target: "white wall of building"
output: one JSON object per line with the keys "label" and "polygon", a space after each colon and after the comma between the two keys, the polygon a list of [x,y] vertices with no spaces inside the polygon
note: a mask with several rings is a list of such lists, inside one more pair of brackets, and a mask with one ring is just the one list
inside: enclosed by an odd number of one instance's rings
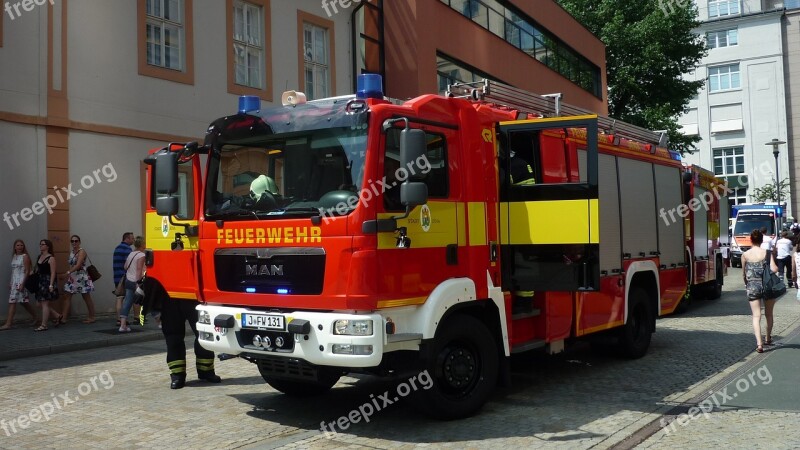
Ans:
{"label": "white wall of building", "polygon": [[[686,78],[696,80],[703,79],[707,82],[696,98],[690,102],[688,112],[678,120],[687,134],[698,134],[702,139],[697,145],[698,151],[685,157],[686,162],[714,169],[713,149],[742,146],[744,151],[745,174],[748,180],[747,201],[752,201],[750,196],[755,188],[774,183],[775,165],[772,148],[763,145],[773,139],[787,140],[787,119],[782,49],[781,12],[759,13],[760,1],[744,1],[741,6],[743,14],[739,16],[714,19],[704,23],[697,32],[704,35],[709,32],[737,29],[738,45],[710,49],[700,66]],[[710,93],[709,68],[730,64],[739,64],[740,88]],[[780,179],[788,178],[788,152],[784,146],[779,156]],[[706,18],[708,0],[698,1],[702,18]]]}
{"label": "white wall of building", "polygon": [[[10,280],[10,263],[14,239],[22,239],[25,243],[28,251],[34,261],[39,252],[39,240],[47,237],[46,210],[40,215],[34,215],[31,210],[25,215],[20,214],[47,195],[44,184],[45,174],[43,162],[45,153],[44,142],[44,131],[41,127],[8,123],[0,121],[0,152],[3,156],[2,175],[0,179],[0,213],[2,217],[0,224],[0,291],[0,317],[5,317],[8,310],[8,288]],[[18,308],[17,318],[23,319],[28,313]]]}

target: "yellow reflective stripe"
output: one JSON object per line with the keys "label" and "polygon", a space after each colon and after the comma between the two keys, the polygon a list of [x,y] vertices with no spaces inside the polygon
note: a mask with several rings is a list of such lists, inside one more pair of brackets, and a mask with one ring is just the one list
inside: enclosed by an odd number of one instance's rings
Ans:
{"label": "yellow reflective stripe", "polygon": [[708,222],[708,238],[712,240],[715,239],[719,238],[720,234],[720,227],[718,222]]}
{"label": "yellow reflective stripe", "polygon": [[467,241],[467,211],[466,204],[460,202],[456,204],[457,212],[457,237],[459,245],[464,245]]}
{"label": "yellow reflective stripe", "polygon": [[586,328],[579,330],[579,336],[582,335],[593,333],[598,331],[605,330],[618,327],[623,325],[624,323],[622,320],[613,322],[592,327]]}
{"label": "yellow reflective stripe", "polygon": [[188,299],[192,299],[193,300],[197,298],[196,294],[193,292],[184,292],[168,291],[168,294],[170,298]]}
{"label": "yellow reflective stripe", "polygon": [[[407,227],[407,234],[411,241],[411,248],[439,248],[458,243],[457,216],[457,202],[447,201],[432,201],[426,204],[430,212],[430,222],[428,231],[424,230],[421,216],[422,206],[415,207],[406,219],[397,220],[397,227]],[[396,248],[396,233],[383,232],[378,234],[378,249],[389,249]],[[399,211],[398,213],[382,213],[378,215],[379,220],[401,215]]]}
{"label": "yellow reflective stripe", "polygon": [[377,308],[399,307],[404,306],[415,305],[419,305],[425,303],[427,297],[418,297],[414,298],[401,299],[378,301],[377,304]]}
{"label": "yellow reflective stripe", "polygon": [[469,246],[479,246],[487,244],[486,225],[486,204],[481,202],[470,202],[467,204],[469,221]]}
{"label": "yellow reflective stripe", "polygon": [[[155,212],[147,212],[145,219],[145,227],[146,247],[155,251],[162,250],[171,251],[171,243],[174,242],[176,232],[184,233],[184,227],[176,227],[168,223],[165,224],[162,216],[158,216]],[[184,246],[185,250],[197,249],[197,237],[183,239]],[[184,221],[175,220],[176,223],[197,226],[198,220]],[[165,237],[162,229],[163,225],[167,227],[167,234]]]}
{"label": "yellow reflective stripe", "polygon": [[565,200],[514,202],[504,202],[500,204],[501,238],[501,243],[521,245],[530,244],[564,244],[599,243],[599,225],[598,202],[597,198],[588,200]]}
{"label": "yellow reflective stripe", "polygon": [[532,119],[518,120],[510,121],[506,121],[500,122],[500,126],[512,125],[529,124],[533,124],[553,122],[562,122],[566,120],[593,120],[598,118],[598,115],[591,115],[568,116],[564,116],[548,118]]}

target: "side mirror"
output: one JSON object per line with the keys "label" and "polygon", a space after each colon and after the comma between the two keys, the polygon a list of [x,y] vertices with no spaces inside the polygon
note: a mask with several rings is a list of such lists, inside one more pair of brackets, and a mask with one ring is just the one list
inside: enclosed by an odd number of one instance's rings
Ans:
{"label": "side mirror", "polygon": [[[425,133],[423,130],[406,128],[401,131],[400,136],[400,147],[399,147],[401,167],[410,168],[421,158],[425,156],[427,147]],[[419,179],[414,176],[419,171],[411,170],[409,177],[409,181],[415,181]]]}
{"label": "side mirror", "polygon": [[170,195],[175,194],[178,190],[178,154],[174,152],[160,153],[155,160],[155,185],[156,193]]}
{"label": "side mirror", "polygon": [[159,216],[172,216],[178,213],[179,207],[179,201],[178,197],[162,197],[156,199],[156,211]]}
{"label": "side mirror", "polygon": [[400,187],[400,201],[407,209],[409,211],[415,207],[427,203],[428,195],[428,188],[426,184],[422,182],[404,182]]}

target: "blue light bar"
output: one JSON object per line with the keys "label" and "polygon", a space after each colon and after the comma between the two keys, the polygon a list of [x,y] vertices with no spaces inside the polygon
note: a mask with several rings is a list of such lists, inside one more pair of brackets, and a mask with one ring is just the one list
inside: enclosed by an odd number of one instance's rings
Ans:
{"label": "blue light bar", "polygon": [[260,110],[261,103],[261,99],[257,96],[251,96],[243,95],[239,97],[239,113],[244,114],[249,112],[258,111]]}
{"label": "blue light bar", "polygon": [[245,287],[245,292],[250,293],[254,293],[256,292],[256,288],[252,287],[247,287],[246,289]]}
{"label": "blue light bar", "polygon": [[681,161],[682,159],[680,153],[676,151],[670,150],[669,151],[670,155],[673,160]]}
{"label": "blue light bar", "polygon": [[275,291],[279,294],[288,294],[289,290],[285,288],[279,288]]}
{"label": "blue light bar", "polygon": [[360,99],[373,98],[377,98],[381,99],[384,97],[382,89],[382,77],[378,74],[361,74],[357,76],[357,90],[356,97]]}

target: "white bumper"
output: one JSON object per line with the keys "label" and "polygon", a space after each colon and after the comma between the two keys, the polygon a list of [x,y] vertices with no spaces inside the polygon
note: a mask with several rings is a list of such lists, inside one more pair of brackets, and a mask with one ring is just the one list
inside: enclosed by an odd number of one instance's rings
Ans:
{"label": "white bumper", "polygon": [[[202,347],[215,352],[233,355],[247,354],[300,359],[316,365],[340,367],[375,367],[381,362],[385,341],[385,326],[383,317],[378,314],[351,314],[330,312],[322,313],[301,311],[285,313],[276,313],[244,308],[207,305],[199,305],[196,310],[207,312],[210,316],[210,324],[197,323],[197,329],[200,336],[199,342]],[[240,343],[240,336],[254,333],[251,329],[243,330],[241,317],[243,313],[272,314],[282,315],[287,325],[294,320],[306,320],[310,322],[310,329],[307,335],[295,334],[292,351],[272,351],[263,349],[242,347],[252,344],[250,340],[245,339]],[[351,320],[371,319],[373,323],[373,334],[368,336],[334,335],[333,330],[335,321],[344,319]],[[371,346],[372,350],[369,354],[349,354],[333,353],[334,344],[361,346]],[[233,328],[223,328],[215,327],[214,318],[220,315],[229,315],[234,317],[236,321]],[[256,333],[265,335],[269,333],[259,331]]]}

